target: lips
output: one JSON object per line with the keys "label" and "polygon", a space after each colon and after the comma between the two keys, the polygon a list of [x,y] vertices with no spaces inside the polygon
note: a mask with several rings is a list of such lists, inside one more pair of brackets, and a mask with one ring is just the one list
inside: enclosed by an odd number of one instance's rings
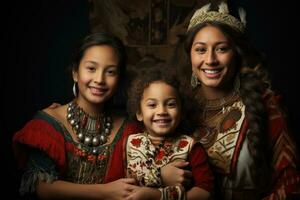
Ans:
{"label": "lips", "polygon": [[223,69],[224,68],[219,68],[215,69],[202,69],[202,72],[203,70],[205,76],[208,78],[218,78],[220,76]]}
{"label": "lips", "polygon": [[106,88],[101,88],[93,87],[89,87],[92,94],[94,95],[101,96],[107,92],[109,90]]}
{"label": "lips", "polygon": [[153,124],[154,123],[159,126],[162,127],[160,126],[165,126],[169,125],[172,120],[170,119],[155,119],[157,120],[153,120]]}

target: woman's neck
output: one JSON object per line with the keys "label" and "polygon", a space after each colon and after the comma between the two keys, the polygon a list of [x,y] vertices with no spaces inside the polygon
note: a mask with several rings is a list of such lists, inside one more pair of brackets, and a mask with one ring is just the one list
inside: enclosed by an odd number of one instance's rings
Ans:
{"label": "woman's neck", "polygon": [[199,91],[200,96],[202,96],[207,100],[214,100],[223,98],[229,95],[233,92],[232,89],[227,89],[223,88],[225,89],[215,88],[209,88],[201,87],[201,89]]}

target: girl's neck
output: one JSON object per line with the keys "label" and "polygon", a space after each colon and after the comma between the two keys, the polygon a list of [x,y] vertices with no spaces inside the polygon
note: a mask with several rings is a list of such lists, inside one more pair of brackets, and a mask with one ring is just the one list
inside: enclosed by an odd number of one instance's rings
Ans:
{"label": "girl's neck", "polygon": [[94,104],[90,103],[83,99],[79,97],[76,99],[75,100],[79,107],[80,107],[88,114],[93,117],[95,117],[101,115],[103,111],[102,108],[103,107],[102,104]]}
{"label": "girl's neck", "polygon": [[150,140],[161,141],[165,140],[166,137],[164,136],[158,136],[148,133],[146,133]]}

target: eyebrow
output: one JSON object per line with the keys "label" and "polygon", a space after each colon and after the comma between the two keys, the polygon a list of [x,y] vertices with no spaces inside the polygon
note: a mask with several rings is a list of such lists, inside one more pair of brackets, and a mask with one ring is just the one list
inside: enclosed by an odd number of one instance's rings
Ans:
{"label": "eyebrow", "polygon": [[[218,42],[214,45],[225,44],[229,44],[229,42],[227,41],[220,41]],[[202,45],[206,45],[206,43],[204,42],[196,42],[192,45],[194,46],[198,44]]]}
{"label": "eyebrow", "polygon": [[[91,63],[95,65],[98,65],[99,63],[94,61],[88,60],[83,63]],[[107,65],[107,67],[116,67],[117,69],[118,65],[119,64],[109,64],[111,65]]]}
{"label": "eyebrow", "polygon": [[98,63],[94,61],[86,60],[88,61],[83,62],[86,63],[91,63],[97,65]]}
{"label": "eyebrow", "polygon": [[[176,97],[171,97],[164,100],[167,101],[173,100],[177,101],[179,99]],[[145,99],[145,101],[157,101],[157,99],[153,98],[147,98],[149,99]]]}

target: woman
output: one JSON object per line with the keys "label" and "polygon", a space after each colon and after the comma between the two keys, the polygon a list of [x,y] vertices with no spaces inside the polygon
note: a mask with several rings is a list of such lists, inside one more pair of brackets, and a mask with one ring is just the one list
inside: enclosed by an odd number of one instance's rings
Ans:
{"label": "woman", "polygon": [[[187,62],[177,61],[185,72],[184,80],[188,79],[195,92],[194,96],[203,110],[202,114],[197,116],[198,127],[194,135],[205,148],[215,172],[215,176],[217,180],[217,199],[284,199],[300,194],[300,176],[296,169],[296,158],[295,147],[288,132],[284,115],[279,106],[280,97],[270,89],[270,83],[266,78],[266,74],[262,68],[264,62],[259,53],[248,45],[245,35],[245,12],[240,10],[240,20],[230,15],[226,3],[220,3],[218,11],[211,11],[209,4],[196,11],[190,21],[189,27],[184,39],[184,48]],[[181,58],[178,50],[175,58]],[[188,66],[183,64],[188,62]]]}
{"label": "woman", "polygon": [[124,76],[126,61],[125,48],[119,39],[107,33],[95,33],[85,38],[74,56],[72,67],[72,75],[74,82],[73,92],[76,98],[69,103],[52,109],[48,108],[38,112],[30,122],[14,136],[13,141],[16,154],[24,171],[20,191],[24,194],[33,194],[42,199],[123,199],[128,196],[131,191],[136,188],[134,179],[121,179],[123,175],[115,173],[115,169],[122,166],[122,162],[119,158],[122,150],[122,141],[124,137],[139,130],[135,124],[130,122],[114,107],[113,98],[122,91],[120,85],[124,85]]}

